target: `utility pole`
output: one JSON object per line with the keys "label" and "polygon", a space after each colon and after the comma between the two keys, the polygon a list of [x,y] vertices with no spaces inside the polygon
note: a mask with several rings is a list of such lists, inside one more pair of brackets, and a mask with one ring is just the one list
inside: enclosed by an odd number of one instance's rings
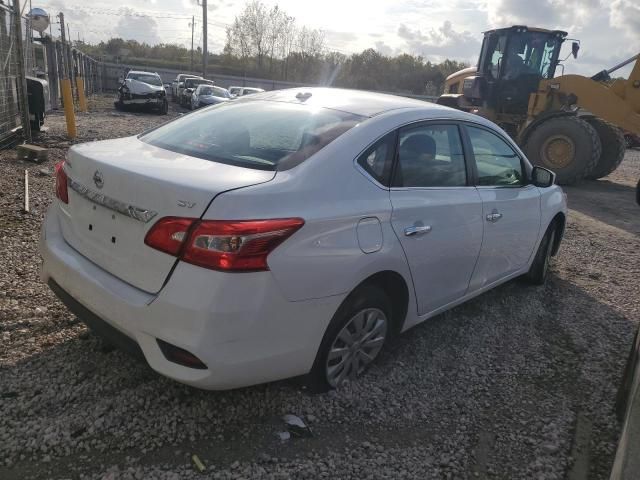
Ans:
{"label": "utility pole", "polygon": [[193,72],[194,66],[194,36],[195,18],[196,17],[192,16],[191,28],[192,32],[191,41],[191,64],[190,71]]}
{"label": "utility pole", "polygon": [[64,13],[59,13],[61,30],[62,50],[63,50],[62,55],[63,77],[61,84],[64,109],[68,135],[72,138],[76,138],[76,126],[72,92],[69,71],[71,67],[69,60],[70,57],[65,54],[66,43],[64,17]]}
{"label": "utility pole", "polygon": [[13,18],[14,20],[14,28],[17,35],[16,50],[17,71],[19,80],[18,87],[19,98],[21,114],[21,119],[24,137],[26,142],[31,142],[31,128],[28,105],[28,99],[26,75],[24,60],[23,38],[22,29],[20,4],[19,0],[14,0],[13,4],[14,8]]}
{"label": "utility pole", "polygon": [[202,77],[206,78],[208,54],[207,51],[207,0],[202,0],[203,14],[203,73]]}

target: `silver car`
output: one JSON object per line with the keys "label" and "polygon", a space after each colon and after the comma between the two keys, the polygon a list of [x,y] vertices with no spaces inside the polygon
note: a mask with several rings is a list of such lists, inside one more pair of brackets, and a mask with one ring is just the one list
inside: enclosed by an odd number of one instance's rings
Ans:
{"label": "silver car", "polygon": [[226,89],[217,86],[201,84],[197,87],[191,96],[190,103],[191,110],[194,110],[203,106],[213,105],[229,101],[233,98]]}
{"label": "silver car", "polygon": [[67,161],[56,168],[56,196],[45,219],[41,239],[42,277],[69,307],[113,343],[143,354],[152,368],[171,378],[204,389],[228,389],[306,374],[313,389],[334,388],[364,373],[390,338],[433,316],[520,275],[539,285],[546,279],[550,257],[557,252],[565,228],[566,200],[551,171],[532,166],[514,142],[493,123],[473,115],[413,99],[351,90],[305,88],[256,94],[197,111],[138,136],[72,146]]}

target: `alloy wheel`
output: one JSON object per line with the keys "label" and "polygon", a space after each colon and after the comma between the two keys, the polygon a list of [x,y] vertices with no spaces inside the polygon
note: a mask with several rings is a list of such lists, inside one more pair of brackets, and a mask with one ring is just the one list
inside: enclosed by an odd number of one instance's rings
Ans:
{"label": "alloy wheel", "polygon": [[326,375],[328,383],[334,388],[338,387],[345,379],[353,379],[360,375],[379,353],[385,341],[388,329],[388,321],[384,312],[377,308],[368,308],[360,311],[351,318],[339,332],[329,350],[326,365]]}

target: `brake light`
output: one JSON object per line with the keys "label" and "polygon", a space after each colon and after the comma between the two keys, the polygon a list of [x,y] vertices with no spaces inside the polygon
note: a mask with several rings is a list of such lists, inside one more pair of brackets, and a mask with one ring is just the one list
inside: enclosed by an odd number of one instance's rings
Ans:
{"label": "brake light", "polygon": [[157,222],[150,230],[144,240],[147,245],[177,257],[186,262],[206,268],[227,271],[259,271],[268,270],[267,257],[274,249],[305,224],[301,218],[231,221],[199,221],[194,219],[171,217],[165,217]]}
{"label": "brake light", "polygon": [[174,256],[178,256],[186,238],[189,230],[197,219],[192,218],[170,217],[164,217],[154,224],[145,237],[145,244],[166,253]]}
{"label": "brake light", "polygon": [[57,198],[61,201],[67,205],[69,201],[68,196],[68,178],[64,170],[65,161],[64,160],[55,164],[55,193]]}

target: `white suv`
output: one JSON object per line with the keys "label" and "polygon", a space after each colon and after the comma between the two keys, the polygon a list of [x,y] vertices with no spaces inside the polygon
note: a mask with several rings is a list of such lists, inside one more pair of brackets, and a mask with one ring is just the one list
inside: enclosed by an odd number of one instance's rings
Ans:
{"label": "white suv", "polygon": [[41,231],[42,277],[70,308],[110,341],[143,355],[154,370],[181,382],[207,389],[228,389],[305,374],[318,390],[334,387],[364,372],[390,337],[514,277],[525,275],[534,283],[544,283],[550,257],[558,250],[566,219],[566,200],[551,171],[532,166],[511,139],[491,122],[470,114],[411,99],[350,90],[302,89],[264,93],[202,109],[139,136],[72,146],[66,162],[57,165],[56,201],[51,205]]}

